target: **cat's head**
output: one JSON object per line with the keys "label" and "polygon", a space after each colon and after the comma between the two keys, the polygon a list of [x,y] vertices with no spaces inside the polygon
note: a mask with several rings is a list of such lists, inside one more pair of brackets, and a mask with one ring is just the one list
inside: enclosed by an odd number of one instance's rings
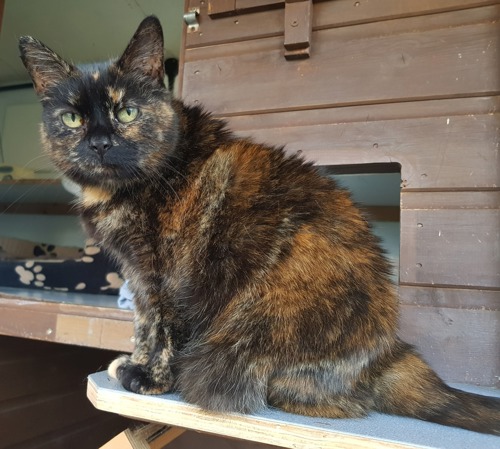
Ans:
{"label": "cat's head", "polygon": [[57,167],[71,179],[84,186],[118,187],[123,184],[154,178],[162,169],[169,156],[174,152],[177,139],[177,117],[171,105],[170,94],[164,84],[163,37],[161,26],[157,18],[151,16],[143,20],[121,57],[113,62],[81,68],[67,62],[39,41],[31,37],[21,37],[20,42],[21,58],[29,73],[43,105],[42,140],[45,149]]}

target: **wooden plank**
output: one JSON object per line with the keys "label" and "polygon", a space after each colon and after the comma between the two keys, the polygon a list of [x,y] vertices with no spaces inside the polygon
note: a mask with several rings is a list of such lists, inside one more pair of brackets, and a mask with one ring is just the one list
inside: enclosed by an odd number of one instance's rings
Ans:
{"label": "wooden plank", "polygon": [[434,287],[415,285],[399,285],[398,289],[399,295],[400,303],[405,305],[444,308],[452,308],[474,310],[479,310],[500,311],[500,291],[496,290],[489,290],[456,288]]}
{"label": "wooden plank", "polygon": [[[451,449],[477,447],[492,449],[498,447],[498,438],[491,435],[486,435],[449,428],[421,421],[373,413],[369,418],[352,420],[312,418],[284,413],[278,410],[267,409],[255,415],[223,414],[205,411],[183,402],[175,395],[143,396],[124,391],[115,380],[111,379],[104,372],[89,376],[87,394],[90,400],[98,409],[121,414],[150,422],[158,422],[223,436],[296,449],[360,449],[430,448]],[[496,394],[493,390],[473,389],[484,394]]]}
{"label": "wooden plank", "polygon": [[128,428],[100,448],[103,449],[122,449],[126,448],[135,449],[161,449],[165,447],[185,432],[183,428],[171,427],[159,424],[141,424],[139,428],[132,429]]}
{"label": "wooden plank", "polygon": [[493,190],[491,191],[444,191],[439,192],[417,191],[407,192],[403,191],[401,194],[401,209],[423,209],[427,210],[440,209],[496,209],[500,208],[500,190]]}
{"label": "wooden plank", "polygon": [[285,22],[284,35],[285,59],[300,59],[309,57],[311,43],[312,27],[312,0],[287,0],[285,6],[284,22]]}
{"label": "wooden plank", "polygon": [[[10,364],[3,363],[0,372],[0,402],[34,395],[53,393],[78,385],[89,373],[106,367],[116,356],[115,352],[90,350],[86,348],[64,347],[72,350],[68,352],[59,350],[60,345],[38,343],[37,347],[26,353],[31,357],[21,360],[12,360]],[[5,337],[0,337],[0,343],[9,345],[9,340]],[[42,350],[47,346],[52,350],[52,354]]]}
{"label": "wooden plank", "polygon": [[[282,37],[186,50],[183,86],[184,97],[189,102],[204,104],[208,109],[225,116],[229,115],[375,103],[485,95],[489,95],[500,92],[500,22],[500,5],[483,8],[443,14],[422,18],[411,18],[360,26],[324,30],[313,32],[314,51],[308,60],[283,62]],[[258,91],[259,95],[248,95],[249,89]]]}
{"label": "wooden plank", "polygon": [[442,378],[449,382],[464,382],[482,385],[500,387],[500,328],[498,324],[500,317],[500,311],[456,309],[430,306],[413,306],[405,305],[401,308],[400,327],[400,334],[405,341],[415,345],[426,360],[438,373]]}
{"label": "wooden plank", "polygon": [[210,17],[218,17],[218,16],[230,14],[234,12],[236,8],[236,4],[235,0],[208,0],[208,4],[207,13]]}
{"label": "wooden plank", "polygon": [[401,235],[400,268],[400,283],[460,286],[500,289],[500,209],[447,209],[417,210],[401,209]]}
{"label": "wooden plank", "polygon": [[8,449],[82,449],[97,448],[111,437],[124,429],[127,425],[127,421],[119,416],[102,413],[97,413],[94,417],[63,428],[59,428],[38,438],[31,439],[30,441],[24,441],[19,445],[12,446]]}
{"label": "wooden plank", "polygon": [[[61,392],[55,395],[36,396],[23,400],[17,400],[13,403],[0,403],[0,421],[2,425],[0,429],[0,440],[5,448],[12,445],[77,422],[95,415],[94,411],[85,399],[83,385],[71,391]],[[75,413],[70,412],[75,409]]]}
{"label": "wooden plank", "polygon": [[[379,0],[375,3],[366,1],[354,2],[350,0],[336,0],[327,2],[318,2],[314,5],[313,22],[313,30],[354,25],[380,21],[466,9],[496,4],[498,0],[436,0],[432,1],[414,0]],[[215,20],[203,20],[209,16],[207,2],[202,0],[189,0],[189,7],[199,8],[202,22],[202,34],[195,33],[187,35],[186,48],[281,35],[284,35],[283,9],[286,0],[237,0],[235,8],[237,17],[219,17]]]}
{"label": "wooden plank", "polygon": [[133,350],[133,332],[132,313],[127,311],[79,305],[72,305],[7,298],[0,293],[0,334],[53,342],[63,343],[129,352]]}
{"label": "wooden plank", "polygon": [[[275,117],[268,117],[271,122],[267,127],[250,129],[250,125],[261,126],[261,118],[257,116],[248,116],[245,124],[242,118],[230,122],[238,134],[251,137],[255,140],[277,145],[286,144],[286,150],[292,153],[301,152],[304,157],[321,165],[349,165],[383,163],[396,163],[401,165],[402,189],[491,189],[500,185],[500,168],[498,161],[500,134],[500,114],[495,113],[403,119],[395,119],[368,121],[352,116],[343,120],[338,110],[330,115],[330,110],[325,110],[323,121],[315,124],[304,118],[302,123],[281,126],[287,117],[282,121]],[[237,125],[243,125],[241,132]]]}
{"label": "wooden plank", "polygon": [[500,95],[493,96],[417,101],[409,101],[397,103],[349,106],[295,111],[265,112],[267,113],[225,117],[219,114],[213,114],[225,119],[233,129],[239,132],[277,128],[283,128],[296,126],[321,125],[332,123],[368,122],[383,120],[389,120],[413,118],[446,117],[444,119],[467,115],[481,115],[492,114],[500,111]]}

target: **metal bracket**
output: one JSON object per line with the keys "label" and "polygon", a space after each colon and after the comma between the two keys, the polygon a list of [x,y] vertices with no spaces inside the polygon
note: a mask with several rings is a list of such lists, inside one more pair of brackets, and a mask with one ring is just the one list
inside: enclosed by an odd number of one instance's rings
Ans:
{"label": "metal bracket", "polygon": [[198,31],[200,26],[198,21],[198,17],[200,13],[200,9],[198,8],[190,8],[187,13],[184,14],[183,17],[184,20],[187,25],[187,32],[190,33],[196,32]]}

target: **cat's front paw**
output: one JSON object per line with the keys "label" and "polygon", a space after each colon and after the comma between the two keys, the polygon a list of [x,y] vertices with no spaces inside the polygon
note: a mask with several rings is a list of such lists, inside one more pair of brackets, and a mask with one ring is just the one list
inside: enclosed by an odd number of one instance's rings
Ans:
{"label": "cat's front paw", "polygon": [[171,388],[172,382],[168,371],[159,376],[154,376],[150,369],[149,370],[147,365],[142,365],[132,362],[130,356],[124,355],[114,360],[108,367],[108,374],[119,381],[126,390],[140,394],[160,394],[168,392]]}

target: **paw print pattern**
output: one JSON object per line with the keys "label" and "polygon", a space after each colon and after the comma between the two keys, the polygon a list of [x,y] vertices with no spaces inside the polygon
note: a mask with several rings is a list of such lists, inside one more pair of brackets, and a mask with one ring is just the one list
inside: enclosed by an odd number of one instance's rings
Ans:
{"label": "paw print pattern", "polygon": [[35,264],[35,261],[28,261],[23,265],[25,266],[19,265],[14,268],[16,272],[19,276],[19,281],[23,284],[28,286],[32,284],[37,287],[44,287],[44,281],[46,280],[46,276],[42,272],[44,268],[40,265]]}
{"label": "paw print pattern", "polygon": [[[38,244],[38,257],[32,259],[18,260],[13,263],[0,264],[0,278],[4,286],[20,287],[65,292],[79,292],[116,295],[123,281],[118,274],[116,265],[108,259],[95,242],[86,242],[85,249],[71,248],[71,253],[66,252],[67,248]],[[50,257],[53,252],[58,254],[57,258]]]}

